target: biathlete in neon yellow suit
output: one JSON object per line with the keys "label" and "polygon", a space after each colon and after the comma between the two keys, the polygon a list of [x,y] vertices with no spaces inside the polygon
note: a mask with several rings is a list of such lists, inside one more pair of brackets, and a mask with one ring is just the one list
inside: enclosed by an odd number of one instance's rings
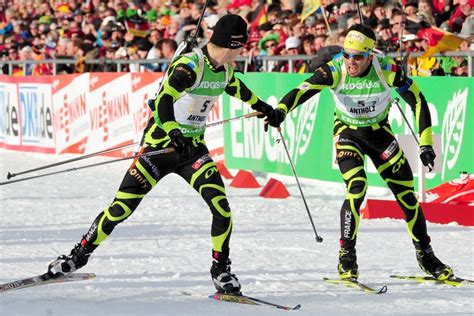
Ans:
{"label": "biathlete in neon yellow suit", "polygon": [[[265,113],[273,111],[272,107],[259,99],[234,75],[234,71],[230,64],[240,53],[247,40],[247,24],[240,16],[230,14],[221,18],[217,23],[209,43],[202,49],[194,48],[192,52],[180,56],[171,63],[162,88],[158,93],[153,106],[153,116],[145,130],[142,142],[141,156],[134,161],[126,173],[114,200],[109,207],[99,214],[79,244],[75,246],[70,255],[60,257],[49,265],[48,272],[53,277],[70,273],[85,265],[92,251],[111,234],[116,225],[122,222],[131,215],[148,192],[165,176],[171,173],[176,173],[186,180],[201,196],[209,207],[213,215],[211,230],[213,264],[211,268],[211,277],[218,292],[239,292],[241,287],[237,277],[230,271],[229,244],[232,228],[231,210],[226,195],[224,184],[217,168],[211,157],[204,141],[204,135],[207,118],[215,101],[224,92],[249,104],[255,110]],[[170,147],[174,148],[175,152],[156,155],[144,155],[154,151]]]}
{"label": "biathlete in neon yellow suit", "polygon": [[413,174],[408,162],[394,135],[388,122],[388,114],[390,107],[390,92],[393,87],[410,106],[415,116],[420,138],[420,157],[424,165],[432,168],[434,164],[435,154],[432,148],[432,132],[430,114],[427,103],[417,84],[404,73],[391,58],[372,55],[375,38],[373,31],[361,25],[356,25],[350,28],[341,54],[316,70],[313,75],[283,97],[276,109],[267,119],[270,126],[278,127],[285,118],[286,114],[325,88],[329,88],[334,95],[335,107],[334,134],[338,165],[347,189],[346,197],[343,203],[340,214],[341,232],[338,271],[342,279],[358,279],[358,269],[355,245],[360,218],[359,209],[364,199],[368,185],[364,165],[365,155],[371,159],[379,173],[393,193],[405,215],[407,228],[415,246],[418,263],[424,271],[440,279],[446,279],[453,275],[452,269],[444,264],[434,255],[427,232],[425,217],[414,192]]}

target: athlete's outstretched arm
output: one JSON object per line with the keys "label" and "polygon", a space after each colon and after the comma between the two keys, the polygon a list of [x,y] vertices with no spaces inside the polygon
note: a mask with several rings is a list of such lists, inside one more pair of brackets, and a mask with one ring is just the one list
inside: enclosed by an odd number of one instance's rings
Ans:
{"label": "athlete's outstretched arm", "polygon": [[397,67],[395,75],[393,77],[393,81],[389,82],[392,86],[397,87],[396,91],[410,106],[416,118],[416,124],[419,130],[420,146],[433,146],[432,136],[431,117],[427,102],[417,83],[407,76],[405,72],[401,67]]}
{"label": "athlete's outstretched arm", "polygon": [[261,102],[257,96],[239,79],[235,77],[235,73],[232,68],[230,71],[230,79],[224,91],[229,95],[249,104],[250,106],[254,105],[260,101]]}
{"label": "athlete's outstretched arm", "polygon": [[179,99],[185,90],[193,86],[193,85],[197,79],[197,75],[196,71],[197,65],[189,59],[185,57],[180,57],[171,65],[162,87],[157,96],[155,102],[155,107],[153,110],[153,114],[156,122],[161,122],[166,133],[167,133],[171,130],[179,128],[178,124],[175,119],[173,105],[176,100]]}
{"label": "athlete's outstretched arm", "polygon": [[333,71],[332,73],[330,63],[323,65],[317,69],[312,76],[304,81],[297,87],[286,94],[281,100],[277,107],[282,109],[287,113],[291,111],[298,106],[308,100],[315,95],[320,92],[324,88],[333,86],[334,82]]}

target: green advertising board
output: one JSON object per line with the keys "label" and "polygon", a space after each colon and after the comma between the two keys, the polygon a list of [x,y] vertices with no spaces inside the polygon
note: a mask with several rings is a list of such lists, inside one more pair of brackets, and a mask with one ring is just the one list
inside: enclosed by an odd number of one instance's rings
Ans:
{"label": "green advertising board", "polygon": [[[425,78],[415,78],[424,94],[430,107],[434,137],[439,140],[438,156],[436,162],[438,171],[426,174],[426,185],[428,189],[442,183],[459,177],[459,173],[463,171],[474,173],[474,112],[474,78],[435,77]],[[327,88],[289,114],[282,126],[282,132],[299,177],[331,181],[342,181],[335,161],[332,135],[334,106],[333,95]],[[291,169],[283,145],[277,141],[280,137],[278,130],[271,128],[267,134],[263,129],[263,121],[255,118],[236,120],[224,127],[224,148],[226,165],[230,168],[291,175]],[[289,91],[311,75],[307,74],[247,73],[239,78],[261,98],[273,106]],[[223,112],[224,118],[236,117],[253,111],[248,105],[226,95],[223,99]],[[397,106],[392,106],[389,117],[392,128],[396,134],[410,134],[410,131]],[[373,166],[366,160],[366,168],[370,185],[385,186],[383,182]],[[414,127],[414,118],[409,106],[401,98],[400,105],[409,121]],[[393,91],[392,97],[399,96]]]}

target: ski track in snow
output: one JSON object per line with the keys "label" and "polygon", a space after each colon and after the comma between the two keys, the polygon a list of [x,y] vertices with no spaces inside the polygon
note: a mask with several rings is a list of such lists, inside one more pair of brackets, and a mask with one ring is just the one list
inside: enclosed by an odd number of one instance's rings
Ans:
{"label": "ski track in snow", "polygon": [[[358,237],[358,257],[360,281],[376,287],[386,284],[389,292],[382,295],[371,295],[352,289],[325,283],[322,277],[337,277],[336,267],[339,242],[339,209],[345,195],[344,184],[303,180],[303,189],[319,234],[324,237],[324,242],[317,244],[297,186],[291,177],[281,177],[293,197],[286,199],[265,199],[258,196],[261,189],[237,189],[229,186],[229,180],[225,181],[234,219],[234,227],[231,243],[232,270],[239,277],[245,294],[287,306],[302,305],[302,310],[289,312],[266,307],[212,301],[204,297],[214,291],[209,272],[211,263],[210,212],[198,195],[178,176],[170,175],[157,185],[128,220],[118,226],[111,235],[93,254],[88,265],[79,271],[97,273],[96,280],[42,286],[0,294],[0,315],[278,315],[286,313],[301,315],[331,315],[428,314],[474,315],[474,287],[453,288],[446,285],[422,284],[388,278],[392,274],[423,275],[416,262],[414,250],[403,221],[387,219],[361,221]],[[120,162],[115,164],[36,179],[0,187],[1,216],[0,227],[0,282],[4,283],[45,272],[48,264],[60,254],[66,254],[87,230],[97,214],[111,202],[130,162]],[[427,223],[436,255],[452,267],[458,276],[474,279],[474,229],[454,224],[443,225]],[[55,157],[37,154],[23,154],[0,150],[0,176],[3,182],[8,171],[17,172],[70,158],[66,156]],[[386,189],[369,188],[369,197],[391,197]],[[57,168],[64,169],[108,158],[94,158]],[[269,178],[257,177],[262,187]],[[183,295],[183,291],[197,294],[191,297]]]}

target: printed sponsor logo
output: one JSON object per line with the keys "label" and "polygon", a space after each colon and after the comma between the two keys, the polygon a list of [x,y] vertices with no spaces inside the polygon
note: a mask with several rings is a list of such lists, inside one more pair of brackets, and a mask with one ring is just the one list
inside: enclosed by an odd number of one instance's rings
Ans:
{"label": "printed sponsor logo", "polygon": [[343,150],[341,151],[339,151],[337,155],[337,158],[343,158],[352,157],[357,158],[359,157],[357,153],[353,151]]}
{"label": "printed sponsor logo", "polygon": [[132,88],[135,89],[136,89],[136,87],[140,84],[141,80],[141,76],[137,76],[133,78],[132,81]]}
{"label": "printed sponsor logo", "polygon": [[357,108],[350,108],[349,111],[350,113],[358,115],[363,114],[367,114],[375,111],[376,110],[375,106],[367,106],[369,107]]}
{"label": "printed sponsor logo", "polygon": [[324,71],[322,67],[318,67],[316,71],[321,73],[324,78],[327,78],[328,75],[326,71]]}
{"label": "printed sponsor logo", "polygon": [[402,165],[405,164],[406,160],[405,156],[401,155],[403,156],[394,164],[392,169],[392,173],[394,173],[394,174],[398,172]]}
{"label": "printed sponsor logo", "polygon": [[344,213],[344,230],[343,232],[344,238],[350,239],[350,235],[351,223],[352,215],[351,211],[347,210],[345,210]]}
{"label": "printed sponsor logo", "polygon": [[395,140],[393,140],[391,144],[381,153],[380,158],[383,160],[387,160],[395,151],[397,147],[397,141]]}
{"label": "printed sponsor logo", "polygon": [[65,134],[65,141],[68,142],[70,138],[70,128],[73,123],[82,117],[86,116],[87,111],[86,108],[86,96],[84,93],[80,95],[71,98],[71,96],[66,93],[63,97],[63,105],[56,114],[57,114],[58,120],[56,120],[55,127],[59,130],[63,130]]}
{"label": "printed sponsor logo", "polygon": [[350,32],[347,36],[349,40],[352,40],[363,43],[365,41],[366,37],[366,36],[361,33],[357,32]]}
{"label": "printed sponsor logo", "polygon": [[[275,137],[279,137],[275,129],[270,133],[263,133],[263,124],[255,120],[247,120],[241,123],[231,124],[230,146],[232,149],[232,156],[235,158],[247,158],[260,160],[264,157],[271,162],[276,162],[289,164],[284,147],[280,144],[275,142]],[[288,151],[294,164],[297,164],[300,157],[304,156],[308,149],[314,132],[314,128],[318,111],[318,104],[320,95],[318,94],[298,107],[287,115],[287,119],[284,121],[282,130],[288,145]],[[230,103],[231,113],[231,117],[236,116],[243,112],[246,107],[243,102],[232,97]],[[274,104],[279,101],[273,98],[266,100],[269,104]],[[231,111],[238,110],[235,112]]]}
{"label": "printed sponsor logo", "polygon": [[309,89],[310,88],[310,84],[306,82],[301,83],[298,87],[298,89],[305,91]]}
{"label": "printed sponsor logo", "polygon": [[199,127],[195,129],[183,128],[179,127],[180,131],[184,134],[189,133],[199,133],[205,130],[205,126],[201,126],[203,127]]}
{"label": "printed sponsor logo", "polygon": [[93,89],[96,84],[97,84],[99,80],[98,76],[91,76],[89,81],[90,85],[90,88]]}
{"label": "printed sponsor logo", "polygon": [[160,176],[160,172],[156,165],[152,163],[148,156],[141,156],[141,159],[147,163],[150,167],[152,172],[155,176],[155,177],[159,177]]}
{"label": "printed sponsor logo", "polygon": [[341,90],[354,90],[369,89],[373,89],[380,88],[380,83],[378,82],[360,82],[358,83],[344,83]]}
{"label": "printed sponsor logo", "polygon": [[[356,124],[354,125],[360,124],[360,121],[356,119],[349,117],[345,115],[341,114],[341,119],[346,122],[350,124]],[[364,124],[373,124],[377,123],[377,119],[376,117],[374,118],[368,119],[364,121]]]}
{"label": "printed sponsor logo", "polygon": [[192,167],[194,170],[198,170],[201,166],[208,162],[212,160],[211,156],[208,154],[207,154],[196,160],[192,166]]}
{"label": "printed sponsor logo", "polygon": [[0,101],[1,99],[0,108],[0,138],[3,138],[5,136],[13,136],[17,137],[19,134],[19,115],[17,107],[10,102],[10,94],[4,87],[0,87]]}
{"label": "printed sponsor logo", "polygon": [[129,97],[128,93],[120,94],[114,97],[108,97],[106,91],[102,91],[102,103],[98,106],[94,108],[90,111],[90,116],[91,128],[93,131],[101,129],[103,130],[103,142],[108,141],[109,137],[109,124],[118,120],[124,117],[128,117],[130,113],[129,102]]}
{"label": "printed sponsor logo", "polygon": [[187,117],[187,121],[198,122],[205,122],[207,120],[207,116],[194,115],[192,114]]}
{"label": "printed sponsor logo", "polygon": [[463,142],[466,118],[469,89],[465,88],[464,90],[458,90],[449,101],[444,115],[442,129],[442,173],[441,177],[444,181],[446,175],[446,171],[454,169],[459,158]]}
{"label": "printed sponsor logo", "polygon": [[358,147],[358,144],[352,140],[347,138],[341,137],[340,137],[338,141],[339,144],[345,144],[350,143],[348,144],[353,144]]}
{"label": "printed sponsor logo", "polygon": [[53,90],[57,90],[56,89],[58,86],[60,82],[58,79],[54,79],[52,83],[52,86]]}
{"label": "printed sponsor logo", "polygon": [[51,107],[46,104],[45,93],[35,86],[22,86],[19,91],[19,95],[22,123],[22,141],[26,143],[38,143],[43,139],[53,139],[53,123]]}
{"label": "printed sponsor logo", "polygon": [[216,82],[202,81],[199,86],[199,88],[204,89],[221,89],[225,88],[226,84],[225,82]]}
{"label": "printed sponsor logo", "polygon": [[143,189],[147,189],[149,185],[149,184],[148,180],[146,178],[140,174],[136,168],[133,168],[129,169],[129,174],[136,179],[137,182],[141,185]]}
{"label": "printed sponsor logo", "polygon": [[85,240],[86,238],[87,242],[91,242],[93,240],[91,240],[94,234],[97,230],[97,226],[96,222],[93,222],[93,223],[85,236]]}

